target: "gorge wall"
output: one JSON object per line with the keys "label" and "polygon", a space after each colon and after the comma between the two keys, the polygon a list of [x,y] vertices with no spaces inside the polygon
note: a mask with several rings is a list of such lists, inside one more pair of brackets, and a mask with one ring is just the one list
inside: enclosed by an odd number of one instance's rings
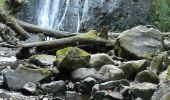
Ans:
{"label": "gorge wall", "polygon": [[44,27],[53,28],[59,30],[74,32],[84,32],[93,29],[99,30],[104,26],[108,26],[110,31],[120,31],[131,28],[132,27],[141,24],[148,24],[147,19],[150,14],[151,10],[152,0],[29,0],[29,2],[24,8],[17,16],[21,19],[27,22],[29,22]]}

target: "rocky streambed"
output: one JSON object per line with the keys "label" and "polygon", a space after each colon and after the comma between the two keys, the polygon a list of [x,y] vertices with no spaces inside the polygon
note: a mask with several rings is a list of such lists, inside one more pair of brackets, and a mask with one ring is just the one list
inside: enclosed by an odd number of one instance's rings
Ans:
{"label": "rocky streambed", "polygon": [[[45,52],[44,49],[38,51],[34,48],[25,49],[5,44],[2,36],[0,51],[0,98],[14,100],[169,100],[170,94],[170,65],[169,67],[170,62],[169,41],[160,31],[154,28],[149,28],[145,26],[138,26],[129,30],[122,32],[118,38],[114,38],[115,42],[112,45],[113,48],[107,48],[96,46],[94,52],[93,50],[83,46],[69,46],[62,48],[58,49],[54,52]],[[34,40],[43,41],[37,37],[32,40],[27,40],[22,42],[33,42]],[[109,37],[109,40],[112,40],[113,38]],[[90,35],[84,35],[87,37]],[[47,48],[47,50],[51,48]],[[106,51],[108,52],[101,52]]]}

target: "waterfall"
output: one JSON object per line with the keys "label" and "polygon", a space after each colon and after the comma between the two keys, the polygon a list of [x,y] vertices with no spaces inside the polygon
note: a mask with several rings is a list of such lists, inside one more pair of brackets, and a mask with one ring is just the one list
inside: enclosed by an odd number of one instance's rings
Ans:
{"label": "waterfall", "polygon": [[67,0],[66,3],[66,7],[63,15],[61,20],[58,25],[58,31],[60,27],[60,26],[66,15],[68,8],[70,0]]}
{"label": "waterfall", "polygon": [[37,12],[38,16],[37,14],[38,18],[37,19],[38,25],[43,26],[41,27],[53,28],[55,22],[57,21],[60,8],[60,0],[40,0],[39,3],[38,14]]}

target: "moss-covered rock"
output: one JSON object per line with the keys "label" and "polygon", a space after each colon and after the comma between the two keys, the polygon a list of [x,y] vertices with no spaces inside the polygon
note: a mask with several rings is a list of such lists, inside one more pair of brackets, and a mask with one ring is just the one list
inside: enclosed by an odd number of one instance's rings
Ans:
{"label": "moss-covered rock", "polygon": [[114,45],[115,49],[116,55],[127,59],[142,59],[140,58],[152,59],[153,56],[163,51],[164,50],[163,37],[161,33],[161,32],[156,29],[152,28],[148,28],[144,26],[140,25],[142,26],[138,26],[131,29],[123,32],[122,35],[120,35],[116,41],[115,46]]}
{"label": "moss-covered rock", "polygon": [[33,69],[23,66],[19,66],[17,69],[13,70],[10,68],[8,68],[3,71],[4,79],[5,84],[11,89],[14,90],[18,90],[22,88],[25,84],[29,82],[36,83],[50,76],[51,74],[51,72],[47,69],[42,68],[38,69]]}
{"label": "moss-covered rock", "polygon": [[158,75],[151,71],[145,70],[143,71],[138,73],[135,78],[135,82],[141,82],[139,83],[147,82],[157,84],[159,83],[159,79]]}
{"label": "moss-covered rock", "polygon": [[89,62],[90,58],[91,55],[85,51],[76,47],[68,47],[57,51],[56,56],[57,56],[56,61],[57,66],[60,67],[72,69],[75,69],[84,67],[88,67]]}
{"label": "moss-covered rock", "polygon": [[167,71],[166,80],[170,80],[170,64],[167,69]]}
{"label": "moss-covered rock", "polygon": [[54,61],[56,60],[56,57],[51,55],[47,55],[41,54],[43,55],[34,55],[29,58],[29,62],[34,64],[38,66],[44,67],[48,66],[52,66]]}
{"label": "moss-covered rock", "polygon": [[124,73],[126,78],[131,79],[133,79],[137,73],[145,69],[146,69],[147,65],[147,60],[138,60],[136,61],[132,61],[124,62],[118,67],[123,70]]}
{"label": "moss-covered rock", "polygon": [[97,31],[96,30],[92,30],[86,33],[78,36],[80,36],[80,38],[92,39],[96,39],[97,37]]}

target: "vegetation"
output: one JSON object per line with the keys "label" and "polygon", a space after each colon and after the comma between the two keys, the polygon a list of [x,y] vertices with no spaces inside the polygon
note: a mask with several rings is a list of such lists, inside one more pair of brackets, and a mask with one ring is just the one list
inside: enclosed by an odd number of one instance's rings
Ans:
{"label": "vegetation", "polygon": [[170,31],[170,0],[153,0],[153,8],[151,19],[150,17],[151,22],[153,22],[157,28],[158,27],[160,30],[165,31]]}
{"label": "vegetation", "polygon": [[4,8],[3,7],[5,3],[5,0],[0,0],[0,8]]}

